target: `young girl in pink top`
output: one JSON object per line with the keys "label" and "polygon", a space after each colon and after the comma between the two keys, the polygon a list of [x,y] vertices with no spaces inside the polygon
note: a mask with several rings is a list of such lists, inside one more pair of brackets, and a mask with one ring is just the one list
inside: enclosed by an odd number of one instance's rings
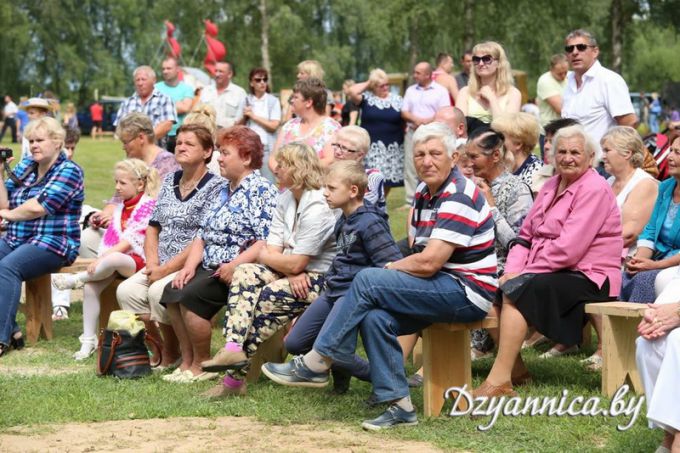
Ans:
{"label": "young girl in pink top", "polygon": [[72,289],[84,286],[83,299],[83,333],[79,338],[82,348],[72,356],[77,360],[84,360],[94,352],[96,343],[96,327],[100,309],[100,295],[117,275],[129,277],[144,267],[145,261],[143,247],[146,229],[154,207],[159,185],[158,173],[140,159],[127,159],[116,164],[115,169],[116,196],[122,201],[116,208],[111,222],[102,239],[97,259],[89,265],[87,271],[74,274],[60,275],[55,279],[54,284],[58,289]]}

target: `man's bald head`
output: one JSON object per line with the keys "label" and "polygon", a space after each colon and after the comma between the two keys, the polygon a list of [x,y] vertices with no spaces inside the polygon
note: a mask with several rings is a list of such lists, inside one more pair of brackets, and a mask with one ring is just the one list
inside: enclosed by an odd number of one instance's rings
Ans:
{"label": "man's bald head", "polygon": [[439,109],[435,114],[434,121],[438,122],[442,122],[448,125],[455,134],[457,138],[466,138],[467,134],[466,121],[465,116],[461,110],[455,107],[449,106]]}
{"label": "man's bald head", "polygon": [[432,68],[429,62],[419,62],[414,66],[413,75],[414,81],[419,85],[424,87],[428,86],[431,81],[432,72]]}

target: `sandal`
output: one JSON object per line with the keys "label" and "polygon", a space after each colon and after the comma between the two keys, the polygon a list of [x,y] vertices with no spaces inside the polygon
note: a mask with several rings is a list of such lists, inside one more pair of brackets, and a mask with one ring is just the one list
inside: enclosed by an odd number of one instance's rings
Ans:
{"label": "sandal", "polygon": [[12,336],[10,340],[10,344],[9,347],[12,348],[16,350],[20,350],[24,348],[25,346],[25,342],[22,334],[21,331],[16,331]]}
{"label": "sandal", "polygon": [[68,310],[69,307],[65,306],[58,305],[53,307],[53,311],[52,318],[53,321],[65,320],[69,319]]}
{"label": "sandal", "polygon": [[2,343],[0,343],[0,357],[1,357],[7,353],[10,349],[10,346]]}
{"label": "sandal", "polygon": [[96,350],[96,344],[97,338],[96,336],[88,337],[81,335],[79,339],[81,343],[81,349],[73,354],[73,358],[77,361],[82,361],[86,359],[92,355]]}
{"label": "sandal", "polygon": [[603,360],[602,356],[595,353],[589,357],[585,359],[581,360],[581,363],[585,365],[588,370],[593,371],[600,371],[602,368],[602,364]]}

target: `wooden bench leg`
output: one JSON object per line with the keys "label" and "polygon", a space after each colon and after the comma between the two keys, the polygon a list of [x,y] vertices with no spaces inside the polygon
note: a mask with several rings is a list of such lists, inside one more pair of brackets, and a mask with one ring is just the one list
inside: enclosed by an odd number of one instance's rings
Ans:
{"label": "wooden bench leg", "polygon": [[287,330],[286,328],[282,328],[271,337],[258,347],[256,354],[252,357],[249,370],[246,379],[248,383],[253,383],[258,381],[261,371],[261,367],[264,363],[269,362],[281,363],[284,362],[287,355],[287,352],[284,347],[283,339]]}
{"label": "wooden bench leg", "polygon": [[116,293],[117,287],[125,280],[120,278],[115,278],[103,291],[100,298],[100,306],[99,325],[100,329],[106,329],[111,312],[120,309],[119,305],[116,298]]}
{"label": "wooden bench leg", "polygon": [[[444,403],[444,393],[450,387],[454,386],[461,387],[467,383],[467,390],[471,391],[472,382],[471,371],[471,360],[470,335],[469,330],[449,331],[429,328],[424,330],[422,339],[423,349],[424,379],[423,397],[424,403],[424,415],[428,417],[439,416]],[[462,399],[460,410],[467,410],[467,401]]]}
{"label": "wooden bench leg", "polygon": [[637,335],[636,325],[640,322],[640,318],[603,315],[603,356],[602,379],[602,392],[609,397],[613,396],[619,387],[629,380],[633,391],[639,394],[644,392],[636,365],[635,348],[635,342]]}
{"label": "wooden bench leg", "polygon": [[422,365],[423,367],[422,348],[422,338],[418,338],[418,339],[413,349],[412,356],[413,364],[416,369],[419,369]]}
{"label": "wooden bench leg", "polygon": [[26,302],[23,308],[26,318],[26,335],[29,343],[36,343],[39,337],[48,340],[53,339],[52,320],[51,285],[51,274],[46,274],[26,282]]}
{"label": "wooden bench leg", "polygon": [[585,325],[583,329],[581,346],[582,348],[589,347],[592,343],[592,328],[593,328],[589,320]]}

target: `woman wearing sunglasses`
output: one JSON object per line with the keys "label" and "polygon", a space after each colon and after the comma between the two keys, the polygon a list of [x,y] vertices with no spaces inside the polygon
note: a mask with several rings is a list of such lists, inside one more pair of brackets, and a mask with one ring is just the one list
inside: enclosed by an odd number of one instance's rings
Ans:
{"label": "woman wearing sunglasses", "polygon": [[513,78],[510,64],[502,46],[496,42],[488,41],[476,45],[472,51],[473,70],[468,85],[461,90],[457,99],[457,107],[461,109],[466,116],[473,117],[489,124],[494,116],[504,113],[520,112],[521,100],[521,92],[513,86]]}
{"label": "woman wearing sunglasses", "polygon": [[[250,94],[246,97],[243,120],[245,125],[254,131],[258,134],[264,146],[264,162],[268,162],[270,152],[276,141],[276,132],[281,122],[281,108],[280,103],[276,97],[270,94],[270,88],[268,82],[268,73],[266,69],[262,68],[255,68],[250,71],[249,78],[249,88]],[[265,164],[261,170],[263,176],[273,182],[274,176]]]}

